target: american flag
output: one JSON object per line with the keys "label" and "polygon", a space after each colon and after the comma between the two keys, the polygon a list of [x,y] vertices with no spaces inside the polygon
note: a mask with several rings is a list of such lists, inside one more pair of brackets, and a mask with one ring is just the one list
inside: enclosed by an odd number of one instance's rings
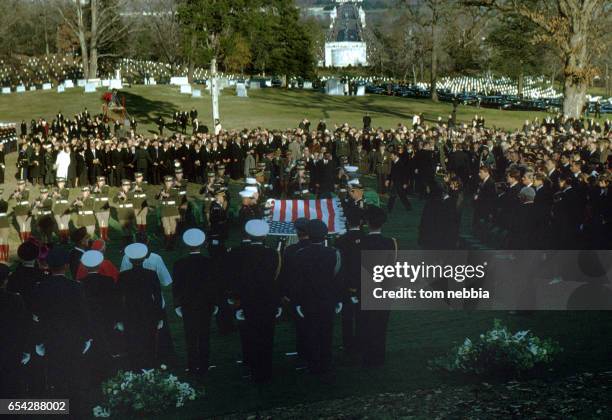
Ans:
{"label": "american flag", "polygon": [[270,235],[288,236],[296,234],[292,224],[298,218],[303,217],[309,219],[320,219],[327,225],[329,233],[343,233],[345,230],[345,221],[340,203],[336,197],[332,199],[309,200],[295,199],[282,200],[280,199],[269,199],[265,205],[269,210],[269,217]]}

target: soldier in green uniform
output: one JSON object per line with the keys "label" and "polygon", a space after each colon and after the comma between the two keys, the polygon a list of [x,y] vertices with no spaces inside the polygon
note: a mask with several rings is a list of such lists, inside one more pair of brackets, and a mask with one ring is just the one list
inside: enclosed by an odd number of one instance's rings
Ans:
{"label": "soldier in green uniform", "polygon": [[385,182],[390,172],[391,165],[391,161],[390,154],[386,149],[385,145],[381,143],[381,145],[377,151],[372,152],[372,159],[371,159],[374,171],[377,177],[378,191],[379,194],[384,194],[386,190]]}
{"label": "soldier in green uniform", "polygon": [[124,246],[129,245],[132,241],[132,228],[135,217],[135,209],[134,200],[135,194],[132,190],[132,184],[129,180],[125,179],[121,183],[121,187],[114,197],[113,200],[117,210],[117,217],[122,230],[124,241]]}
{"label": "soldier in green uniform", "polygon": [[203,206],[203,213],[206,226],[210,226],[210,211],[214,198],[216,188],[215,179],[215,172],[210,170],[207,174],[207,183],[201,188],[199,192],[202,196]]}
{"label": "soldier in green uniform", "polygon": [[2,196],[4,190],[0,187],[0,262],[8,263],[9,255],[9,243],[10,223],[8,217],[8,203]]}
{"label": "soldier in green uniform", "polygon": [[31,235],[31,205],[29,199],[29,191],[26,187],[26,181],[22,179],[17,181],[17,188],[11,196],[10,198],[15,200],[15,204],[13,209],[20,239],[24,243]]}
{"label": "soldier in green uniform", "polygon": [[40,188],[40,197],[35,202],[33,207],[35,214],[38,228],[41,238],[40,238],[43,242],[48,244],[52,242],[52,236],[55,229],[55,223],[53,215],[53,199],[50,197],[48,188]]}
{"label": "soldier in green uniform", "polygon": [[109,199],[110,189],[108,185],[106,185],[106,180],[105,176],[97,176],[96,185],[93,190],[93,194],[95,203],[94,208],[95,215],[99,226],[100,236],[104,241],[108,241],[108,230],[110,215],[110,210]]}
{"label": "soldier in green uniform", "polygon": [[52,198],[54,199],[53,211],[61,243],[68,243],[70,233],[69,230],[69,224],[71,216],[70,210],[69,197],[70,190],[66,186],[66,178],[57,178],[57,187],[53,192]]}
{"label": "soldier in green uniform", "polygon": [[345,170],[345,166],[348,162],[347,156],[341,156],[339,159],[340,166],[337,169],[337,173],[334,182],[336,193],[341,203],[347,199],[348,190],[348,182],[349,178]]}
{"label": "soldier in green uniform", "polygon": [[95,232],[96,220],[94,209],[96,203],[94,199],[91,195],[91,190],[89,186],[84,186],[81,190],[81,195],[73,202],[72,206],[77,212],[77,228],[85,227],[89,235],[93,236]]}
{"label": "soldier in green uniform", "polygon": [[148,182],[144,181],[143,173],[139,172],[135,172],[135,180],[132,191],[133,193],[133,199],[135,218],[136,224],[139,232],[146,233],[147,226],[148,204],[146,199],[147,195],[145,189]]}
{"label": "soldier in green uniform", "polygon": [[187,192],[187,188],[188,182],[183,176],[183,171],[180,167],[175,170],[175,177],[174,184],[173,188],[176,190],[179,197],[179,216],[180,214],[179,223],[179,231],[185,223],[189,205]]}
{"label": "soldier in green uniform", "polygon": [[177,228],[177,224],[180,218],[179,207],[181,201],[177,190],[174,186],[174,176],[169,175],[164,178],[164,186],[156,198],[159,200],[161,212],[161,221],[165,237],[166,247],[169,251],[171,248],[172,250]]}
{"label": "soldier in green uniform", "polygon": [[309,184],[310,186],[310,178],[306,172],[305,167],[301,162],[296,168],[296,172],[291,181],[289,187],[289,194],[290,198],[297,199],[307,199],[310,195]]}
{"label": "soldier in green uniform", "polygon": [[225,172],[225,164],[221,164],[217,166],[217,170],[215,183],[225,187],[228,187],[230,178]]}
{"label": "soldier in green uniform", "polygon": [[211,205],[210,214],[210,220],[209,251],[212,257],[214,258],[225,253],[225,241],[228,236],[229,227],[228,218],[228,211],[229,205],[227,199],[227,191],[226,187],[218,186],[214,193],[214,200]]}

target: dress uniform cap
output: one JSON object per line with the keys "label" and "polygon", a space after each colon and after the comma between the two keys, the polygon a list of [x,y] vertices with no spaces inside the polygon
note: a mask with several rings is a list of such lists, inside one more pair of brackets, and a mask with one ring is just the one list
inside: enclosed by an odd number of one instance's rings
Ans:
{"label": "dress uniform cap", "polygon": [[309,221],[306,230],[311,240],[321,240],[325,238],[328,232],[327,225],[322,221],[318,219],[314,219]]}
{"label": "dress uniform cap", "polygon": [[225,165],[218,165],[217,169],[219,170],[224,169],[225,169]]}
{"label": "dress uniform cap", "polygon": [[97,179],[99,181],[104,181],[106,180],[105,176],[98,176]]}
{"label": "dress uniform cap", "polygon": [[175,174],[182,174],[183,172],[184,171],[180,168],[178,168],[175,170]]}
{"label": "dress uniform cap", "polygon": [[131,186],[131,181],[127,180],[128,179],[123,179],[122,181],[122,185],[127,185]]}
{"label": "dress uniform cap", "polygon": [[249,177],[247,178],[246,179],[246,184],[249,185],[257,185],[257,180],[255,178]]}
{"label": "dress uniform cap", "polygon": [[143,173],[141,172],[135,172],[134,177],[135,175],[135,178],[143,177]]}
{"label": "dress uniform cap", "polygon": [[23,261],[33,261],[38,257],[39,253],[39,249],[37,245],[30,241],[26,241],[19,246],[17,252],[19,258]]}
{"label": "dress uniform cap", "polygon": [[357,166],[353,166],[347,165],[345,166],[344,167],[345,171],[349,173],[354,173],[358,171],[358,167]]}
{"label": "dress uniform cap", "polygon": [[215,172],[213,171],[208,171],[207,174],[208,177],[213,177],[215,176]]}
{"label": "dress uniform cap", "polygon": [[205,233],[199,229],[193,228],[184,232],[183,237],[183,241],[187,246],[192,247],[197,247],[201,246],[204,242],[206,238]]}
{"label": "dress uniform cap", "polygon": [[247,186],[245,189],[245,191],[249,191],[255,193],[259,192],[258,191],[257,187],[255,186]]}
{"label": "dress uniform cap", "polygon": [[23,185],[27,182],[25,180],[21,179],[20,178],[17,182],[17,185]]}
{"label": "dress uniform cap", "polygon": [[174,180],[174,178],[173,177],[168,175],[169,176],[165,176],[164,179],[165,182],[169,182]]}
{"label": "dress uniform cap", "polygon": [[86,186],[82,187],[81,191],[86,192],[86,191],[90,191],[90,187],[89,186]]}
{"label": "dress uniform cap", "polygon": [[137,260],[145,258],[148,253],[148,249],[146,245],[141,243],[134,243],[127,246],[124,251],[126,256],[131,260]]}
{"label": "dress uniform cap", "polygon": [[66,182],[66,179],[62,177],[58,177],[56,181],[59,183],[60,182]]}
{"label": "dress uniform cap", "polygon": [[242,198],[252,198],[254,195],[255,194],[251,191],[245,190],[241,191],[239,193]]}
{"label": "dress uniform cap", "polygon": [[309,223],[309,219],[307,219],[303,217],[299,218],[297,218],[294,222],[294,229],[297,231],[303,232],[307,232],[307,227]]}
{"label": "dress uniform cap", "polygon": [[58,268],[63,266],[68,263],[69,256],[67,251],[61,247],[53,247],[49,252],[47,256],[47,263],[50,268]]}
{"label": "dress uniform cap", "polygon": [[41,188],[40,191],[41,194],[47,193],[50,191],[46,188]]}
{"label": "dress uniform cap", "polygon": [[248,235],[254,237],[262,237],[266,236],[269,232],[269,224],[262,220],[255,219],[247,222],[245,226],[245,230]]}
{"label": "dress uniform cap", "polygon": [[97,267],[101,265],[104,259],[103,255],[100,251],[94,250],[89,250],[84,253],[81,258],[81,263],[87,268],[93,268]]}

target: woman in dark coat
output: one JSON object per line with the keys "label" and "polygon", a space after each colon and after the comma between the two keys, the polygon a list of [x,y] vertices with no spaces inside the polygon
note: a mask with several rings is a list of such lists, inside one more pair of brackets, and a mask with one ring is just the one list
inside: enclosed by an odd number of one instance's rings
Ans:
{"label": "woman in dark coat", "polygon": [[76,161],[76,182],[77,182],[76,186],[83,186],[87,185],[88,181],[88,169],[83,149],[79,149],[75,157]]}
{"label": "woman in dark coat", "polygon": [[68,168],[67,181],[68,185],[72,186],[76,185],[77,175],[77,157],[78,153],[75,147],[71,147],[70,156],[70,164]]}
{"label": "woman in dark coat", "polygon": [[41,184],[43,179],[44,161],[43,152],[42,152],[40,143],[35,143],[30,162],[30,176],[32,184],[35,185]]}

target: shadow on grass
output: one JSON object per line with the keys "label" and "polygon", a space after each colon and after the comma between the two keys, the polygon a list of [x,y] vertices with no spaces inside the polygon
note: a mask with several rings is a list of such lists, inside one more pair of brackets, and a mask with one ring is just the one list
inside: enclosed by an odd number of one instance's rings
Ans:
{"label": "shadow on grass", "polygon": [[148,124],[156,124],[157,117],[162,116],[167,121],[173,117],[174,112],[179,110],[178,106],[173,102],[154,100],[129,92],[121,91],[121,95],[125,97],[127,112],[141,123]]}

